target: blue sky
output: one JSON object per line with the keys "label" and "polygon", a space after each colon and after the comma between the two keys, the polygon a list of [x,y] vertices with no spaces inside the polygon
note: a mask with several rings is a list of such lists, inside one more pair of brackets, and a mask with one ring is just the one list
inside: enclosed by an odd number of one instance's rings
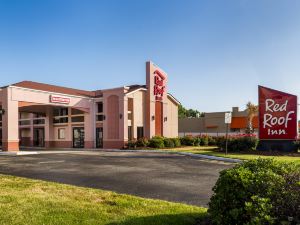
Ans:
{"label": "blue sky", "polygon": [[145,84],[145,60],[152,60],[169,74],[169,91],[179,99],[184,106],[208,112],[229,110],[233,106],[244,108],[247,101],[257,102],[257,85],[262,85],[300,95],[300,1],[278,0],[209,0],[205,1],[195,0],[94,0],[0,0],[0,86],[24,80],[30,80],[89,90],[107,88],[132,84]]}

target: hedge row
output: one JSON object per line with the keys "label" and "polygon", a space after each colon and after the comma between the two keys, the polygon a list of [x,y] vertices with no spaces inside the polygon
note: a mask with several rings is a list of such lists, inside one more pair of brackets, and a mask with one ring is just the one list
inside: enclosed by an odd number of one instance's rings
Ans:
{"label": "hedge row", "polygon": [[181,142],[179,138],[166,138],[158,136],[156,136],[148,140],[147,138],[141,138],[137,140],[133,140],[128,142],[128,148],[133,149],[138,148],[136,147],[141,147],[160,148],[170,148],[179,147],[181,146]]}
{"label": "hedge row", "polygon": [[[179,138],[168,138],[156,136],[148,140],[147,138],[141,138],[137,140],[133,140],[128,142],[128,148],[133,149],[139,147],[139,148],[143,147],[158,148],[171,148],[183,146],[217,146],[221,149],[225,150],[226,141],[225,137],[216,137],[204,135],[202,136],[197,136],[195,137],[191,136],[187,136]],[[258,139],[256,137],[248,136],[239,137],[228,137],[228,151],[246,151],[255,149],[258,143]]]}

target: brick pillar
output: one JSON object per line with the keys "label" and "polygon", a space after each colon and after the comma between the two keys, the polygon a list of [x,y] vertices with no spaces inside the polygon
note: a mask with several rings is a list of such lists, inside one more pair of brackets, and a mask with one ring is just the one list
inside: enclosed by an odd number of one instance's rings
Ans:
{"label": "brick pillar", "polygon": [[11,89],[12,88],[8,87],[2,90],[3,93],[2,98],[2,107],[5,111],[4,115],[2,117],[2,147],[3,151],[19,151],[19,126],[18,122],[19,118],[18,101],[13,101],[12,98],[11,93]]}

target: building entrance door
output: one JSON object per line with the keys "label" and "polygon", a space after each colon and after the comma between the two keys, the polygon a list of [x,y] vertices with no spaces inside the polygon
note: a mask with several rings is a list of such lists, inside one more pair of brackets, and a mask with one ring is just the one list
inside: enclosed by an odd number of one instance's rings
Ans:
{"label": "building entrance door", "polygon": [[44,147],[45,145],[44,139],[45,131],[44,133],[44,128],[34,128],[33,131],[33,146],[36,147]]}
{"label": "building entrance door", "polygon": [[84,148],[84,128],[80,127],[81,128],[76,127],[78,128],[73,128],[73,148]]}
{"label": "building entrance door", "polygon": [[96,148],[103,148],[103,129],[101,126],[100,128],[96,128]]}

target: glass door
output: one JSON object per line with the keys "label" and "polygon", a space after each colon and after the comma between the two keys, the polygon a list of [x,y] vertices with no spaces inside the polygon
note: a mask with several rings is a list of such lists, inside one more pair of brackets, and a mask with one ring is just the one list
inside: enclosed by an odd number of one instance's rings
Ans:
{"label": "glass door", "polygon": [[100,128],[96,128],[96,148],[103,148],[103,129],[101,126]]}
{"label": "glass door", "polygon": [[33,131],[33,143],[34,147],[43,147],[45,146],[44,139],[44,128],[34,128]]}
{"label": "glass door", "polygon": [[84,128],[73,128],[73,148],[84,148]]}

